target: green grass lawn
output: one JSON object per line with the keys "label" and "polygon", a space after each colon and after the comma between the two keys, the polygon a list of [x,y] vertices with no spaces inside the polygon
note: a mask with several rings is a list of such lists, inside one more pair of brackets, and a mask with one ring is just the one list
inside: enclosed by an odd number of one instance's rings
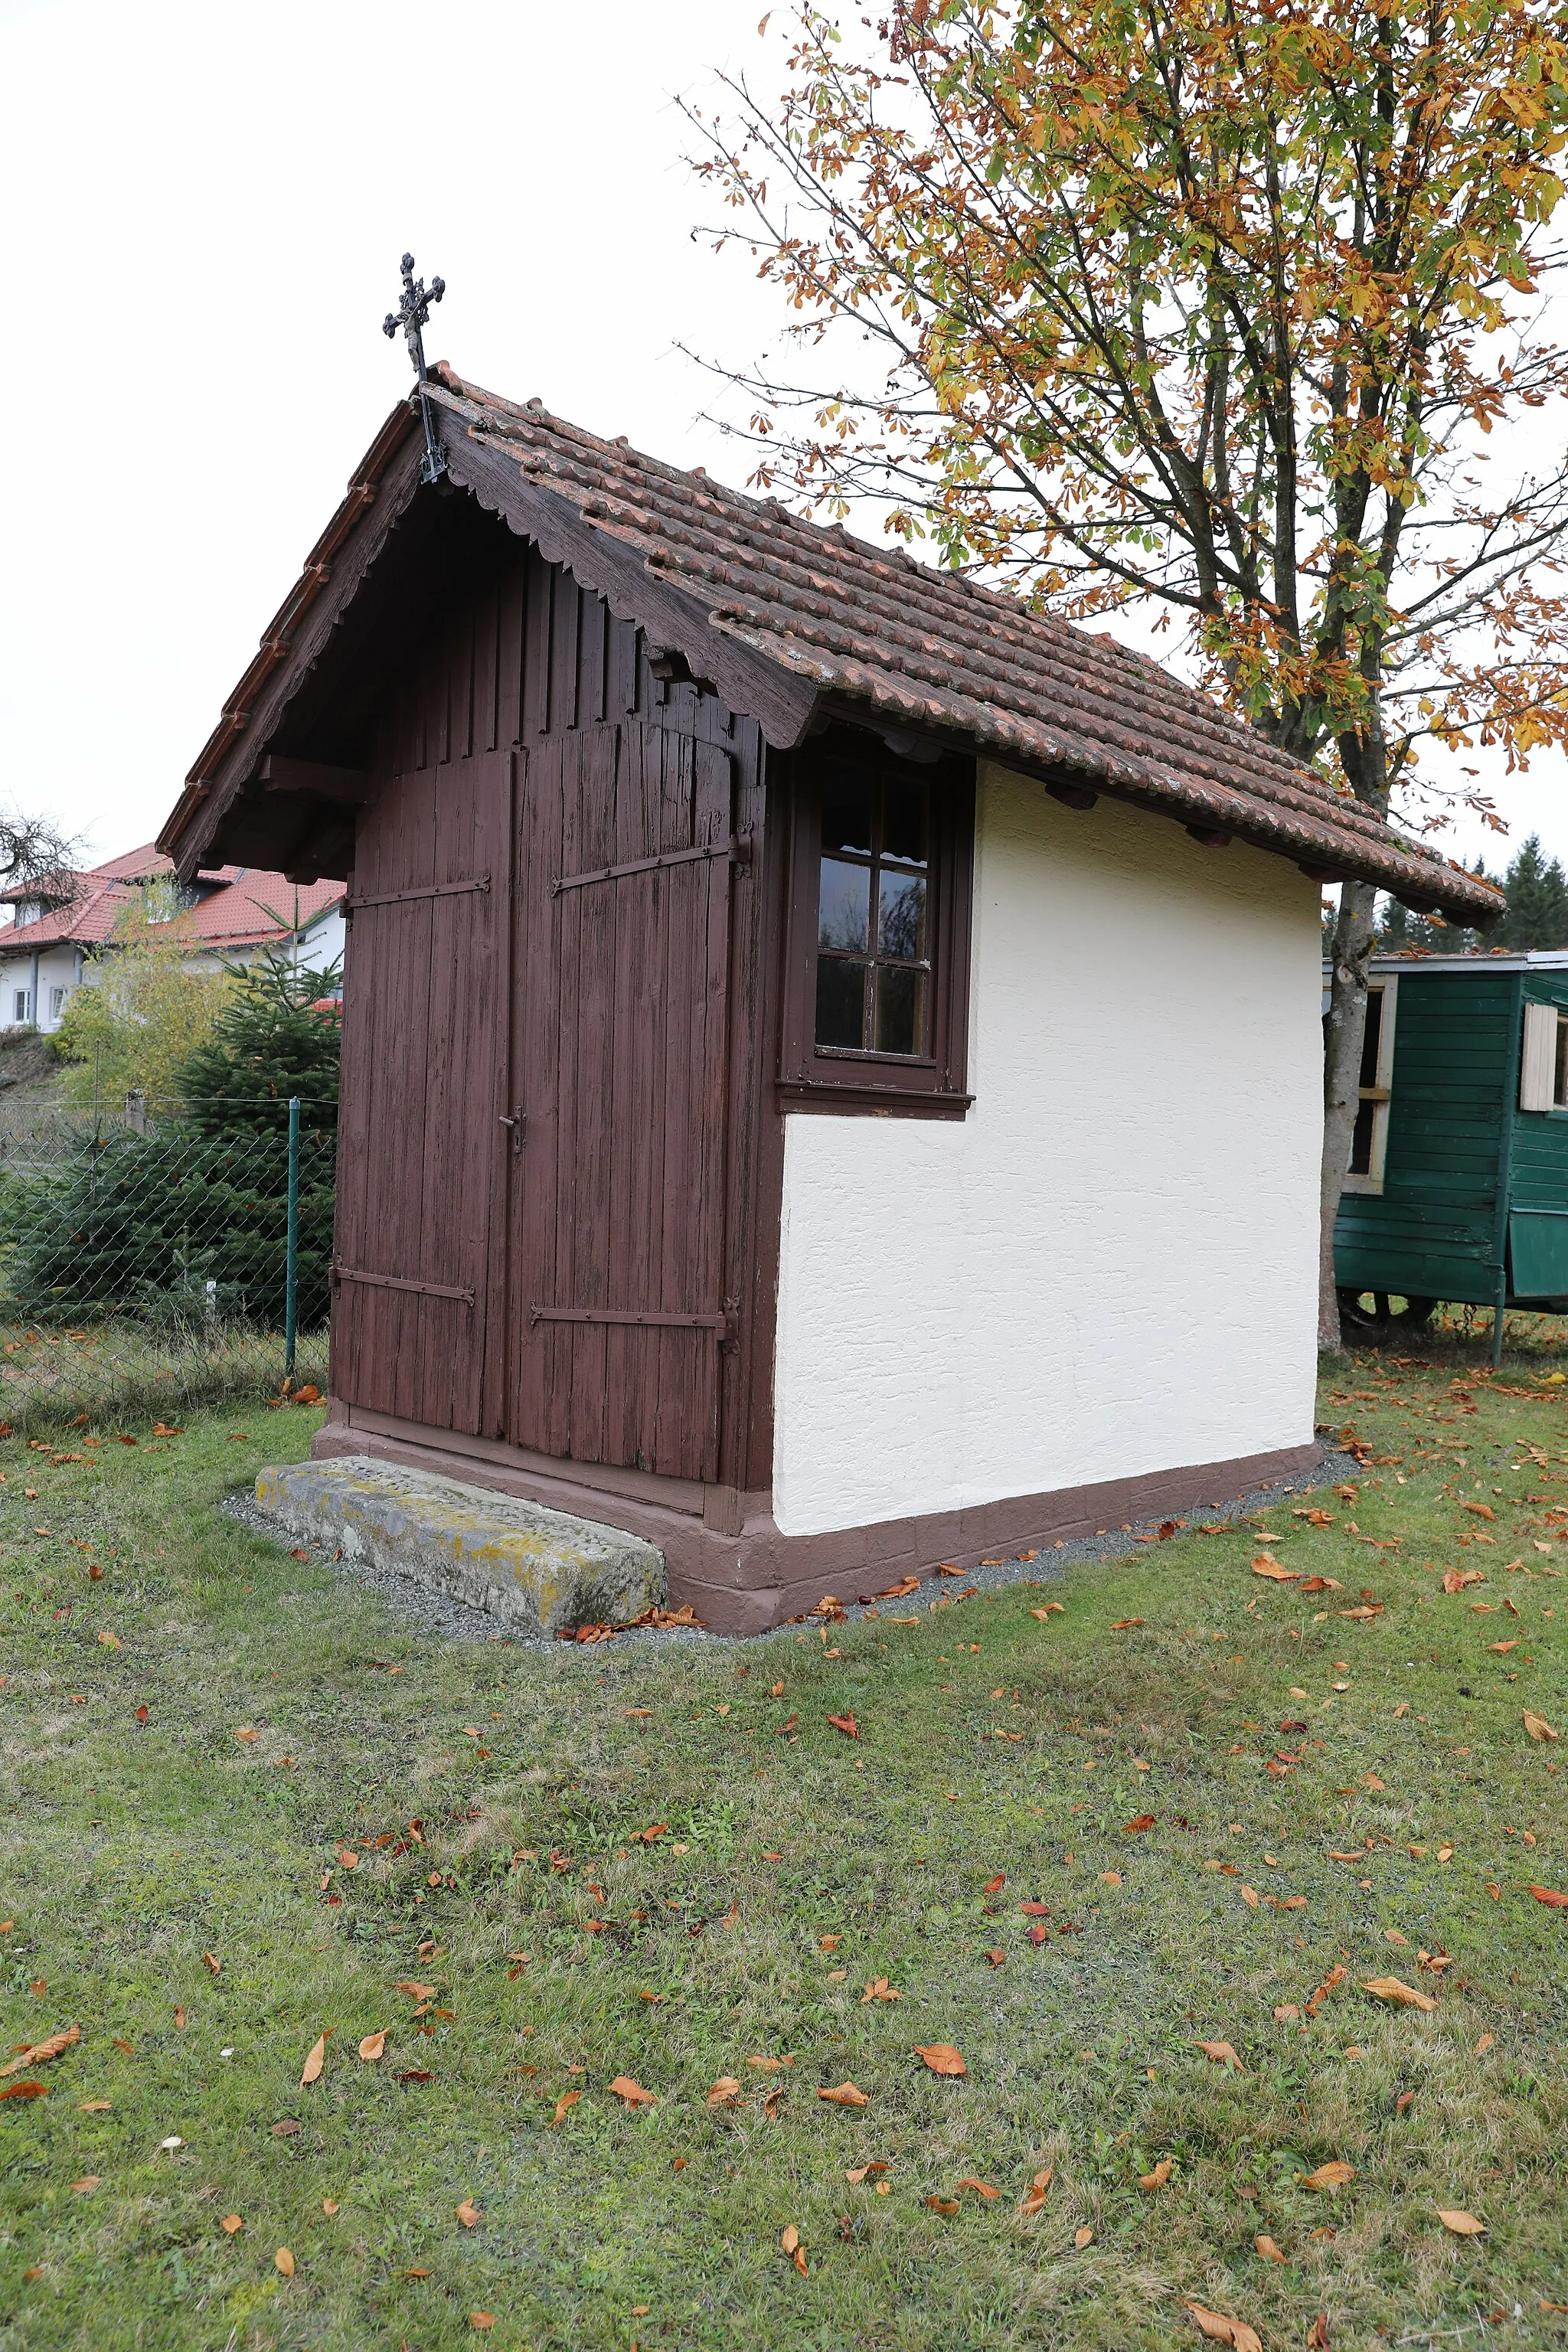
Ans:
{"label": "green grass lawn", "polygon": [[[149,1423],[72,1432],[63,1462],[14,1436],[0,1445],[2,2042],[14,2054],[76,2025],[80,2040],[6,2076],[49,2091],[0,2102],[0,2347],[500,2347],[553,2352],[664,2347],[1153,2347],[1202,2342],[1184,2297],[1248,2324],[1267,2347],[1332,2346],[1567,2343],[1567,1916],[1528,1890],[1568,1887],[1563,1747],[1528,1736],[1525,1711],[1564,1727],[1568,1393],[1536,1367],[1470,1379],[1366,1359],[1339,1367],[1326,1410],[1373,1457],[1315,1527],[1289,1498],[1248,1529],[1175,1538],[979,1599],[889,1601],[874,1622],[788,1628],[761,1643],[448,1643],[393,1621],[373,1595],[242,1531],[215,1506],[262,1464],[305,1451],[314,1417],[251,1404],[155,1440]],[[1391,1976],[1437,2005],[1389,2007],[1361,1988]],[[962,2077],[931,2072],[916,2045],[962,2052]],[[1336,2161],[1354,2173],[1336,2194],[1304,2178]],[[1453,2235],[1437,2209],[1476,2215],[1484,2235]],[[1262,1551],[1298,1574],[1286,1584],[1250,1572]]]}

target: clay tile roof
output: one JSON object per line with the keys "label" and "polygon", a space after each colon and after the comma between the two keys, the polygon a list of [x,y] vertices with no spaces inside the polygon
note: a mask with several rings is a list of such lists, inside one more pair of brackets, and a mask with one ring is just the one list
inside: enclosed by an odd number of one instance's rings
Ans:
{"label": "clay tile roof", "polygon": [[464,381],[443,362],[432,392],[454,428],[515,463],[521,478],[569,501],[584,522],[637,552],[647,571],[706,605],[709,627],[748,645],[837,698],[903,724],[965,738],[978,750],[1048,769],[1215,832],[1233,834],[1309,866],[1372,880],[1397,896],[1477,919],[1500,911],[1501,893],[1397,830],[1144,656],[1110,638],[1032,613],[1015,598],[796,516],[776,501],[752,499],[698,472],[683,472],[550,415],[539,403],[517,404]]}
{"label": "clay tile roof", "polygon": [[[301,929],[341,901],[346,893],[342,881],[325,880],[298,887],[279,873],[230,866],[200,877],[209,892],[177,917],[174,928],[195,950],[208,946],[218,951],[262,943],[290,932],[297,918]],[[121,910],[134,900],[133,882],[148,875],[172,872],[172,860],[154,850],[145,847],[110,860],[79,877],[79,893],[72,902],[22,926],[0,925],[0,958],[64,942],[94,947],[108,939]]]}

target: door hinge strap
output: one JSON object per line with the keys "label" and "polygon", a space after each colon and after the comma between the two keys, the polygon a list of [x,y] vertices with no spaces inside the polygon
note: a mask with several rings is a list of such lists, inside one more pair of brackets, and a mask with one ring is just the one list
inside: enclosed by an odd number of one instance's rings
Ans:
{"label": "door hinge strap", "polygon": [[621,1326],[704,1328],[727,1332],[735,1319],[731,1313],[686,1313],[648,1310],[620,1310],[603,1308],[548,1307],[534,1304],[530,1308],[530,1323],[549,1321]]}
{"label": "door hinge strap", "polygon": [[749,863],[752,851],[752,837],[746,834],[707,844],[565,877],[552,877],[551,884],[552,894],[699,861],[723,857],[739,866]]}
{"label": "door hinge strap", "polygon": [[351,898],[345,901],[345,910],[350,913],[364,908],[405,903],[447,896],[489,892],[491,877],[487,874],[466,880],[415,887],[388,892]]}
{"label": "door hinge strap", "polygon": [[333,1265],[330,1271],[332,1283],[351,1282],[364,1286],[381,1287],[422,1296],[456,1300],[471,1308],[476,1301],[473,1287],[458,1288],[427,1282],[394,1276]]}

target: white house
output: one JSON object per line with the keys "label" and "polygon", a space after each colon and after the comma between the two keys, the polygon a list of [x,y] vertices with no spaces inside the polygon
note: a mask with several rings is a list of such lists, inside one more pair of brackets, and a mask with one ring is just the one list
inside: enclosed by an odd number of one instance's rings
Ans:
{"label": "white house", "polygon": [[1144,658],[977,586],[479,390],[442,366],[383,427],[222,712],[160,839],[182,875],[253,856],[301,877],[351,870],[330,1412],[315,1451],[413,1463],[635,1530],[662,1549],[674,1592],[713,1625],[745,1631],[898,1578],[1222,1496],[1312,1462],[1321,1089],[1321,884],[1350,875],[1471,921],[1498,908],[1496,891],[1405,837]]}
{"label": "white house", "polygon": [[[101,979],[117,920],[144,886],[173,878],[173,863],[151,844],[80,873],[71,903],[48,911],[35,901],[12,902],[9,924],[0,924],[0,1030],[27,1025],[47,1034],[58,1029],[73,990]],[[343,884],[324,879],[300,888],[279,873],[227,866],[195,876],[189,889],[171,898],[171,920],[188,947],[184,966],[193,971],[217,971],[226,964],[243,964],[268,948],[283,952],[302,965],[321,969],[343,956]]]}

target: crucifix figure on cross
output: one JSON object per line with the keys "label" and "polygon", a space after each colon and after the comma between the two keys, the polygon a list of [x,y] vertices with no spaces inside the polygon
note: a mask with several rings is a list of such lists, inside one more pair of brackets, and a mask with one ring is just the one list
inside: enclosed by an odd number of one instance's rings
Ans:
{"label": "crucifix figure on cross", "polygon": [[428,321],[431,306],[443,299],[446,282],[437,275],[426,289],[423,280],[416,280],[414,257],[405,251],[401,261],[403,289],[397,311],[388,313],[384,321],[384,332],[390,340],[402,331],[417,382],[426,446],[421,464],[421,479],[433,484],[447,471],[444,454],[435,437],[428,400],[425,389],[428,373],[424,352],[422,329]]}

